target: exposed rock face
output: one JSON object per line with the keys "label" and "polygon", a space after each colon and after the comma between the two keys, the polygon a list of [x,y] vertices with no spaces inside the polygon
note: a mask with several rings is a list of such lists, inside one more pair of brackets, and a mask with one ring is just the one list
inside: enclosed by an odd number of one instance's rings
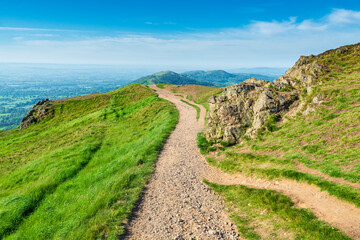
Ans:
{"label": "exposed rock face", "polygon": [[21,130],[31,125],[32,124],[39,122],[49,116],[53,114],[53,112],[50,108],[51,103],[48,98],[44,100],[42,100],[35,104],[33,107],[22,120],[20,125],[19,130]]}
{"label": "exposed rock face", "polygon": [[321,65],[316,61],[316,57],[312,55],[308,56],[301,56],[300,58],[293,67],[286,71],[285,75],[275,80],[272,84],[280,89],[292,87],[293,88],[297,88],[301,86],[310,87],[317,84],[317,79],[320,73],[327,71],[326,67]]}
{"label": "exposed rock face", "polygon": [[233,85],[225,89],[222,95],[210,97],[209,102],[208,123],[206,133],[207,138],[217,141],[235,142],[239,140],[240,137],[246,135],[251,137],[255,136],[257,131],[262,128],[269,114],[278,114],[284,111],[288,110],[289,106],[297,99],[297,96],[290,93],[286,93],[278,92],[265,86],[269,83],[263,80],[250,79],[241,83]]}
{"label": "exposed rock face", "polygon": [[271,83],[263,80],[249,79],[241,83],[227,87],[221,95],[210,97],[209,102],[208,123],[205,132],[207,139],[218,142],[223,141],[236,143],[242,136],[254,137],[261,128],[263,128],[266,121],[271,114],[279,115],[288,112],[291,106],[295,109],[294,113],[300,110],[301,103],[298,103],[300,87],[306,87],[310,92],[312,86],[316,85],[319,74],[328,70],[325,66],[320,65],[317,61],[315,56],[312,55],[307,57],[301,56],[294,66],[286,71],[285,75],[276,80]]}

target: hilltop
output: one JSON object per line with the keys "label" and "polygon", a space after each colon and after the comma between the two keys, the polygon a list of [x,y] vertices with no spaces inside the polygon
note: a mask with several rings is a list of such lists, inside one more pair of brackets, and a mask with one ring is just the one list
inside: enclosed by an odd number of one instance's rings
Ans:
{"label": "hilltop", "polygon": [[253,78],[253,77],[266,80],[271,81],[275,79],[275,77],[266,75],[246,73],[229,73],[225,71],[221,70],[204,71],[200,70],[194,71],[188,71],[180,74],[172,71],[164,71],[149,75],[138,79],[132,82],[133,83],[143,84],[147,85],[156,84],[163,84],[186,85],[197,85],[210,86],[223,87],[237,83],[241,82],[249,78]]}
{"label": "hilltop", "polygon": [[213,84],[212,83],[196,80],[171,71],[164,71],[157,73],[146,76],[138,79],[131,83],[148,85],[157,84],[169,84],[182,85],[189,84],[198,85],[213,86]]}
{"label": "hilltop", "polygon": [[197,71],[190,71],[182,73],[182,75],[191,78],[202,81],[206,81],[212,83],[216,86],[219,87],[223,87],[231,85],[237,83],[239,83],[247,79],[252,78],[262,79],[264,80],[271,81],[275,79],[275,77],[273,76],[249,73],[229,73],[223,70],[202,71],[201,70]]}

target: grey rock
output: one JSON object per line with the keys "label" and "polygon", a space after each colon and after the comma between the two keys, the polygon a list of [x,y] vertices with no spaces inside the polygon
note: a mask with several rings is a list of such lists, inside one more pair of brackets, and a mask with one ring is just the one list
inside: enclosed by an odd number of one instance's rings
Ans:
{"label": "grey rock", "polygon": [[308,108],[304,111],[302,113],[303,115],[307,115],[312,112],[315,112],[315,109],[313,108],[309,108],[311,107]]}
{"label": "grey rock", "polygon": [[207,138],[217,142],[223,141],[235,143],[244,135],[254,137],[258,131],[262,128],[267,119],[269,114],[278,114],[288,109],[289,107],[298,97],[297,93],[292,94],[289,92],[278,92],[265,86],[269,83],[263,80],[249,79],[244,82],[227,87],[221,95],[212,97],[209,100],[208,124],[205,133]]}
{"label": "grey rock", "polygon": [[313,103],[316,104],[319,102],[318,97],[314,97],[312,100]]}
{"label": "grey rock", "polygon": [[22,120],[20,125],[19,130],[21,130],[31,125],[41,121],[52,115],[53,115],[53,111],[50,107],[52,102],[48,100],[50,99],[46,99],[40,101],[36,103],[33,107],[26,115]]}
{"label": "grey rock", "polygon": [[[207,139],[217,142],[224,141],[234,143],[238,142],[243,136],[255,137],[260,130],[263,129],[269,115],[279,115],[283,113],[288,114],[287,116],[294,116],[301,111],[302,103],[298,101],[301,89],[305,87],[310,95],[312,91],[312,86],[319,84],[317,79],[322,72],[328,69],[317,62],[317,56],[311,55],[309,56],[301,56],[294,66],[285,72],[287,73],[271,83],[263,80],[257,80],[253,78],[244,81],[244,82],[227,87],[220,96],[211,96],[209,100],[209,109],[207,117],[208,121],[205,133]],[[308,109],[302,112],[305,116],[315,109]],[[314,98],[313,103],[319,103],[318,99]]]}

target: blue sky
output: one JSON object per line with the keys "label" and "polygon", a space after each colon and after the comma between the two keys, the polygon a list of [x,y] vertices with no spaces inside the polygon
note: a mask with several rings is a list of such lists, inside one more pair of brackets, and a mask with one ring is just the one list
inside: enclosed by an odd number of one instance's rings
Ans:
{"label": "blue sky", "polygon": [[0,13],[0,62],[62,63],[87,64],[114,64],[148,66],[181,67],[196,69],[255,67],[287,67],[292,65],[300,55],[315,54],[342,45],[360,42],[360,2],[355,0],[299,1],[264,1],[260,0],[246,1],[225,0],[219,1],[186,1],[141,1],[89,0],[85,1],[67,0],[58,1],[54,0],[1,0]]}

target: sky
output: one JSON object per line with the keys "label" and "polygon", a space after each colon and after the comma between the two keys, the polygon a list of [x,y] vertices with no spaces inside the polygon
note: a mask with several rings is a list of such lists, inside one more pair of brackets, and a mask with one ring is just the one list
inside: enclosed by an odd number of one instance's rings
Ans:
{"label": "sky", "polygon": [[214,1],[210,0],[184,0],[180,1],[158,0],[147,1],[139,0],[126,1],[120,0],[0,0],[0,62],[79,64],[106,64],[132,66],[153,66],[167,68],[210,69],[221,69],[263,67],[291,67],[301,55],[318,54],[329,49],[360,42],[360,0],[328,0],[324,1],[312,0],[293,1],[233,0]]}

